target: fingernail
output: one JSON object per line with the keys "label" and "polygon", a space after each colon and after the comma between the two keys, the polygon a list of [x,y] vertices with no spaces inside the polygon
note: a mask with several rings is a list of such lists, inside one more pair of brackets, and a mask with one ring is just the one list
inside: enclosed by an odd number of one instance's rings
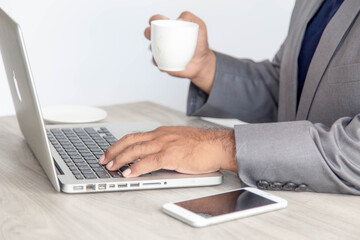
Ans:
{"label": "fingernail", "polygon": [[122,171],[122,175],[125,177],[131,174],[131,170],[132,169],[128,168],[123,172]]}
{"label": "fingernail", "polygon": [[102,163],[103,163],[103,162],[105,159],[105,155],[103,155],[99,158],[99,162]]}
{"label": "fingernail", "polygon": [[110,162],[106,165],[106,167],[109,171],[113,165],[113,161],[112,161]]}

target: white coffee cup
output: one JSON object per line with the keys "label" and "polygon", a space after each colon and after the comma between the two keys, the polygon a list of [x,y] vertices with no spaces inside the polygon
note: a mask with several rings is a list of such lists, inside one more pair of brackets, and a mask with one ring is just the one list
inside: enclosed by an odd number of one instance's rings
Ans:
{"label": "white coffee cup", "polygon": [[166,71],[182,71],[186,69],[186,67],[192,58],[196,48],[199,25],[195,23],[181,20],[155,20],[151,22],[151,47],[154,58],[159,68],[160,69]]}

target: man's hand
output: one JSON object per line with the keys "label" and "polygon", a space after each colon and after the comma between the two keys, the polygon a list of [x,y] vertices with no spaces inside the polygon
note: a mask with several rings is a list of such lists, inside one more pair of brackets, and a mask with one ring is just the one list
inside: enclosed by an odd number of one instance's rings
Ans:
{"label": "man's hand", "polygon": [[160,127],[155,130],[150,132],[131,134],[127,135],[109,147],[104,156],[99,159],[100,163],[104,164],[110,170],[116,170],[125,165],[141,158],[141,160],[133,164],[126,170],[122,173],[126,177],[134,177],[161,169],[174,170],[181,173],[192,174],[210,173],[221,169],[225,169],[237,172],[237,165],[235,157],[235,142],[233,130],[205,130],[188,127]]}
{"label": "man's hand", "polygon": [[[183,12],[178,19],[193,22],[199,24],[199,32],[196,49],[194,55],[192,59],[189,63],[184,71],[172,72],[166,72],[173,76],[184,78],[188,78],[196,85],[204,91],[209,94],[211,90],[214,80],[215,76],[216,64],[216,57],[213,51],[209,49],[206,26],[204,22],[199,18],[193,14],[189,12]],[[149,23],[150,25],[153,20],[169,19],[161,15],[155,15],[150,18]],[[145,37],[150,40],[151,32],[150,34],[151,28],[147,27],[144,33]]]}

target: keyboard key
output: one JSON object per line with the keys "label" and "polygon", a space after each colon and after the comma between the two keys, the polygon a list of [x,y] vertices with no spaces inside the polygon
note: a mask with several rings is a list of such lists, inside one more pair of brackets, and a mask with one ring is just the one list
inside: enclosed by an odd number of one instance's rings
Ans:
{"label": "keyboard key", "polygon": [[81,175],[80,170],[79,172],[76,168],[76,170],[72,170],[70,171],[74,174],[72,175]]}
{"label": "keyboard key", "polygon": [[62,150],[62,147],[59,145],[53,147],[55,147],[55,148],[58,152]]}
{"label": "keyboard key", "polygon": [[73,150],[65,150],[69,156],[76,156],[78,154],[77,151]]}
{"label": "keyboard key", "polygon": [[63,162],[68,163],[72,163],[72,161],[67,157],[66,157],[62,159],[65,161]]}
{"label": "keyboard key", "polygon": [[97,152],[93,153],[98,160],[103,154],[103,152]]}
{"label": "keyboard key", "polygon": [[96,133],[96,131],[92,128],[84,128],[84,129],[88,134],[92,133]]}
{"label": "keyboard key", "polygon": [[83,179],[82,175],[80,174],[74,174],[75,178],[79,180],[82,179]]}
{"label": "keyboard key", "polygon": [[106,147],[101,147],[101,149],[105,152],[107,150],[108,146]]}
{"label": "keyboard key", "polygon": [[91,142],[89,141],[87,142],[85,141],[86,146],[90,148],[96,148],[99,146],[97,145],[92,141]]}
{"label": "keyboard key", "polygon": [[59,141],[59,142],[63,148],[69,147],[73,147],[73,145],[68,141],[63,140]]}
{"label": "keyboard key", "polygon": [[76,167],[73,165],[68,168],[73,172],[73,171],[77,171],[78,170],[77,167]]}
{"label": "keyboard key", "polygon": [[76,150],[73,145],[69,145],[71,144],[67,145],[63,145],[63,147],[65,150],[76,151]]}
{"label": "keyboard key", "polygon": [[88,151],[88,148],[84,146],[86,145],[80,145],[82,146],[76,146],[76,148],[80,151]]}
{"label": "keyboard key", "polygon": [[96,173],[98,177],[102,179],[106,178],[110,178],[110,176],[106,173]]}
{"label": "keyboard key", "polygon": [[73,162],[78,163],[82,163],[85,161],[81,158],[73,158],[73,160],[72,158]]}
{"label": "keyboard key", "polygon": [[103,176],[108,176],[109,178],[108,172],[101,167],[97,168],[94,168],[95,173],[100,177]]}
{"label": "keyboard key", "polygon": [[86,174],[90,174],[94,172],[90,169],[80,169],[81,173]]}
{"label": "keyboard key", "polygon": [[114,135],[108,131],[107,133],[106,131],[106,135],[110,137],[112,137],[110,136],[114,137]]}
{"label": "keyboard key", "polygon": [[92,167],[92,170],[95,172],[100,172],[104,170],[102,166],[95,166],[97,167]]}
{"label": "keyboard key", "polygon": [[83,175],[85,176],[84,177],[87,179],[96,179],[97,178],[95,174],[91,173],[92,174],[88,173]]}
{"label": "keyboard key", "polygon": [[91,138],[95,140],[95,139],[100,140],[102,140],[102,137],[97,133],[93,134],[89,134]]}
{"label": "keyboard key", "polygon": [[84,162],[79,162],[75,163],[77,165],[75,166],[82,167],[88,167],[88,164]]}
{"label": "keyboard key", "polygon": [[86,162],[90,164],[94,164],[99,163],[98,160],[87,160]]}
{"label": "keyboard key", "polygon": [[115,137],[111,136],[105,136],[104,139],[110,143],[111,141],[111,144],[117,141],[117,139]]}
{"label": "keyboard key", "polygon": [[84,157],[85,160],[96,160],[96,158],[91,154],[86,154]]}
{"label": "keyboard key", "polygon": [[96,148],[98,149],[90,149],[90,151],[94,154],[102,154],[103,152],[101,148]]}
{"label": "keyboard key", "polygon": [[103,169],[105,168],[100,167],[96,168],[94,168],[94,171],[97,173],[102,173],[107,174],[107,171]]}
{"label": "keyboard key", "polygon": [[91,152],[85,147],[80,147],[82,148],[77,148],[78,152],[82,153],[89,152]]}
{"label": "keyboard key", "polygon": [[110,175],[114,178],[118,178],[122,177],[121,173],[120,173],[117,171],[109,171]]}
{"label": "keyboard key", "polygon": [[77,153],[72,153],[68,155],[73,159],[80,158],[83,158],[79,155],[81,154],[79,154],[76,152]]}
{"label": "keyboard key", "polygon": [[99,148],[95,149],[91,149],[91,152],[94,154],[102,154],[103,151]]}
{"label": "keyboard key", "polygon": [[130,165],[125,165],[119,169],[121,172],[125,171],[129,166]]}
{"label": "keyboard key", "polygon": [[69,167],[74,166],[72,162],[66,162],[66,165]]}
{"label": "keyboard key", "polygon": [[96,143],[100,146],[105,146],[109,145],[105,140],[101,139],[102,140],[95,140]]}
{"label": "keyboard key", "polygon": [[89,163],[90,167],[94,169],[95,168],[102,168],[102,165],[99,163],[90,163],[90,165]]}
{"label": "keyboard key", "polygon": [[85,149],[78,149],[78,152],[80,152],[80,154],[86,154],[87,153],[92,154],[90,152],[87,148]]}
{"label": "keyboard key", "polygon": [[81,153],[81,154],[85,159],[89,159],[90,160],[94,158],[93,154],[88,151],[88,152]]}
{"label": "keyboard key", "polygon": [[84,170],[89,169],[91,170],[89,166],[87,165],[82,165],[78,166],[80,170]]}

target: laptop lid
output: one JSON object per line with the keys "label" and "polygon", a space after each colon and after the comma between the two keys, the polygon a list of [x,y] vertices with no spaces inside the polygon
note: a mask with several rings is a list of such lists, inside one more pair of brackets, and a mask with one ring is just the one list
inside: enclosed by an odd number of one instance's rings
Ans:
{"label": "laptop lid", "polygon": [[13,100],[19,125],[27,143],[38,160],[52,184],[57,191],[60,191],[60,187],[55,168],[55,165],[52,157],[40,108],[39,102],[37,97],[29,63],[24,43],[19,25],[14,21],[0,8],[0,49]]}

